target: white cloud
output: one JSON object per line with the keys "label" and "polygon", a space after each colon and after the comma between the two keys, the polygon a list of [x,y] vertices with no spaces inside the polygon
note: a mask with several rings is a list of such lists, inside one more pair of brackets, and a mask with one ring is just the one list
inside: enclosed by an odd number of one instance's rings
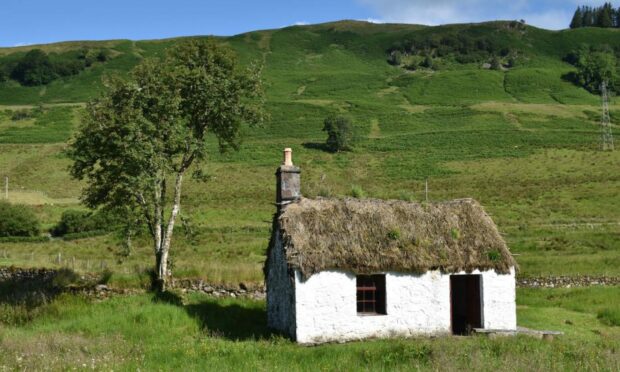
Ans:
{"label": "white cloud", "polygon": [[524,19],[529,24],[550,29],[559,29],[567,27],[575,8],[579,5],[601,5],[606,1],[596,0],[499,0],[493,1],[475,0],[358,0],[358,2],[371,8],[383,22],[396,22],[433,25],[452,23],[459,23],[476,22],[492,20],[503,20]]}
{"label": "white cloud", "polygon": [[298,21],[293,24],[296,26],[301,26],[308,25],[309,23],[305,21]]}
{"label": "white cloud", "polygon": [[19,47],[33,45],[33,43],[27,42],[19,42],[21,43],[17,43],[12,46],[14,47]]}

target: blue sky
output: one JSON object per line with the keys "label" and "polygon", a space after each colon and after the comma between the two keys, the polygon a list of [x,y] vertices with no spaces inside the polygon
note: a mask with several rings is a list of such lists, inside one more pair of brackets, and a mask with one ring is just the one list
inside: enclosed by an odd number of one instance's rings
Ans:
{"label": "blue sky", "polygon": [[316,23],[344,19],[369,20],[375,22],[395,22],[428,24],[433,25],[460,22],[473,22],[497,19],[525,19],[528,24],[551,29],[566,28],[577,5],[600,5],[605,1],[581,0],[425,0],[226,0],[148,0],[97,0],[93,1],[63,0],[0,0],[0,46],[12,46],[70,40],[130,38],[128,39],[150,39],[189,35],[231,35],[259,29],[276,28],[296,24]]}

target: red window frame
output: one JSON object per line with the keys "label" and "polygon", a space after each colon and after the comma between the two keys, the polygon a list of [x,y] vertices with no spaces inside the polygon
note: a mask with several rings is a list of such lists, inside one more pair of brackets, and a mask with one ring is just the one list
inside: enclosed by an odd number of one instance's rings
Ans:
{"label": "red window frame", "polygon": [[360,315],[386,315],[386,304],[385,281],[385,275],[381,274],[377,274],[373,275],[356,275],[356,293],[357,313]]}

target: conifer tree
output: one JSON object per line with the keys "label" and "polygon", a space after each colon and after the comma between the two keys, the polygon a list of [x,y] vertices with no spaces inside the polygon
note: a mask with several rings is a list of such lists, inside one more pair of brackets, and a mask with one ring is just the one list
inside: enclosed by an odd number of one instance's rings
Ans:
{"label": "conifer tree", "polygon": [[597,12],[596,13],[597,17],[596,22],[596,26],[604,28],[608,28],[613,27],[613,15],[614,13],[612,5],[610,3],[606,3],[601,7],[597,8]]}
{"label": "conifer tree", "polygon": [[581,8],[582,7],[577,7],[569,27],[572,29],[583,27],[583,14]]}

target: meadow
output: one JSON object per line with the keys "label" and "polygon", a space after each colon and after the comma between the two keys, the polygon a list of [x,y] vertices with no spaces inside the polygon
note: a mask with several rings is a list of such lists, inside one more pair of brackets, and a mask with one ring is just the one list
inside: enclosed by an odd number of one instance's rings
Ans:
{"label": "meadow", "polygon": [[[72,295],[63,295],[41,309],[37,317],[26,324],[0,325],[0,364],[9,369],[31,370],[52,369],[139,370],[163,369],[204,370],[268,370],[297,371],[320,370],[496,370],[536,371],[541,370],[575,371],[580,370],[617,370],[620,366],[619,293],[616,288],[591,289],[543,289],[518,291],[518,318],[523,326],[552,328],[566,333],[551,342],[524,336],[490,339],[484,336],[466,337],[449,337],[379,340],[307,347],[299,346],[279,335],[271,333],[265,326],[265,302],[242,299],[218,299],[196,294],[162,298],[148,294],[115,297],[102,301],[92,301]],[[611,326],[605,309],[615,309],[615,326]]]}

